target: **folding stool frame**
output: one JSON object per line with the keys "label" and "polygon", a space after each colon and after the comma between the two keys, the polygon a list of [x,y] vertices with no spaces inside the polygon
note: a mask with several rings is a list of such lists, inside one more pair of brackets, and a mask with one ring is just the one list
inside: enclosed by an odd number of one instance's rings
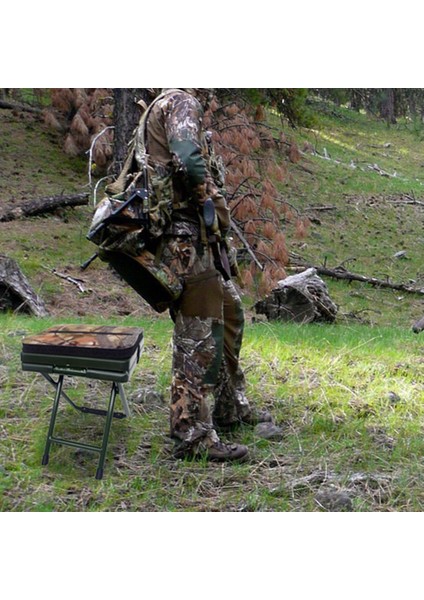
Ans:
{"label": "folding stool frame", "polygon": [[[63,390],[64,374],[60,374],[57,381],[56,381],[46,373],[41,373],[44,377],[55,389],[55,396],[46,443],[42,460],[42,465],[47,465],[49,461],[49,457],[51,442],[55,443],[99,453],[100,455],[96,475],[96,479],[102,479],[104,470],[104,465],[107,449],[110,431],[113,417],[121,419],[130,416],[130,411],[124,390],[122,384],[112,381],[109,401],[107,410],[97,409],[85,406],[80,406],[73,402]],[[60,398],[61,396],[75,409],[83,413],[87,413],[106,416],[106,420],[103,433],[102,445],[98,446],[68,439],[59,438],[54,436],[54,431]],[[114,412],[115,401],[118,394],[120,396],[124,411],[124,413]]]}

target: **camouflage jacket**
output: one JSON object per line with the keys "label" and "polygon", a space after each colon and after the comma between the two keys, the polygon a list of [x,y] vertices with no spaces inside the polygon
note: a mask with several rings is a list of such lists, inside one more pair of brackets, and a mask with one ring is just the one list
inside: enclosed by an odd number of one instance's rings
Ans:
{"label": "camouflage jacket", "polygon": [[[146,118],[144,133],[141,124],[136,135],[135,150],[136,159],[141,167],[138,152],[144,145],[147,153],[152,191],[154,194],[171,198],[174,207],[172,220],[198,222],[198,208],[206,198],[211,197],[214,201],[222,232],[228,231],[229,225],[229,211],[224,197],[214,176],[211,161],[212,156],[207,135],[203,125],[203,107],[193,94],[181,89],[166,89],[153,103]],[[140,136],[144,136],[142,144]]]}

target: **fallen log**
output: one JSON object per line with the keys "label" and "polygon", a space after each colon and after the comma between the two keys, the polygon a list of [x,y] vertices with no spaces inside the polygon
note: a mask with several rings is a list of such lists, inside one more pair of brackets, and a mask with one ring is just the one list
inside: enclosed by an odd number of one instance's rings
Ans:
{"label": "fallen log", "polygon": [[336,279],[349,281],[356,281],[366,283],[371,285],[374,287],[386,288],[414,294],[424,295],[424,288],[418,288],[407,284],[399,283],[393,283],[389,281],[357,274],[350,272],[340,265],[332,269],[322,266],[312,265],[301,258],[301,256],[294,253],[290,253],[290,258],[295,271],[302,271],[305,269],[312,268],[316,270],[317,274],[327,276]]}
{"label": "fallen log", "polygon": [[326,211],[337,210],[337,206],[331,205],[327,206],[310,206],[305,208],[304,210],[307,211]]}
{"label": "fallen log", "polygon": [[405,199],[394,200],[390,200],[389,198],[388,202],[391,204],[398,205],[411,205],[424,206],[424,202],[420,201],[417,200],[408,196],[405,196]]}
{"label": "fallen log", "polygon": [[393,283],[389,281],[352,273],[342,267],[338,267],[334,269],[330,269],[325,267],[314,266],[318,274],[328,276],[336,279],[361,282],[369,284],[375,287],[391,289],[409,293],[414,293],[424,295],[424,288],[417,288],[406,284],[398,283]]}
{"label": "fallen log", "polygon": [[43,109],[38,108],[30,105],[17,102],[13,101],[8,101],[0,98],[0,109],[7,109],[24,111],[29,112],[36,114],[43,114]]}
{"label": "fallen log", "polygon": [[27,312],[38,317],[43,317],[49,315],[42,300],[32,289],[27,279],[20,269],[16,261],[4,255],[0,255],[0,310],[5,311],[10,310],[18,312]]}
{"label": "fallen log", "polygon": [[20,201],[18,205],[11,204],[5,207],[0,210],[0,222],[4,222],[31,216],[34,216],[57,210],[59,208],[87,205],[89,200],[89,192],[79,193],[36,198]]}

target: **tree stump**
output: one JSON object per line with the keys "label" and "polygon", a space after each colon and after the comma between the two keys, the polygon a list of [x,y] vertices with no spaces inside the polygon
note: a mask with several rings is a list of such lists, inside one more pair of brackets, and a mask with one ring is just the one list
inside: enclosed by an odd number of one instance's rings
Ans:
{"label": "tree stump", "polygon": [[26,312],[38,317],[43,317],[49,315],[42,300],[32,289],[27,279],[20,269],[16,261],[4,255],[0,255],[0,311],[4,311],[9,310]]}
{"label": "tree stump", "polygon": [[330,298],[326,284],[317,274],[316,269],[310,268],[301,273],[291,276],[278,282],[278,287],[273,290],[270,295],[255,304],[254,308],[257,314],[264,314],[270,320],[277,320],[301,323],[309,323],[314,321],[323,322],[334,322],[338,308]]}

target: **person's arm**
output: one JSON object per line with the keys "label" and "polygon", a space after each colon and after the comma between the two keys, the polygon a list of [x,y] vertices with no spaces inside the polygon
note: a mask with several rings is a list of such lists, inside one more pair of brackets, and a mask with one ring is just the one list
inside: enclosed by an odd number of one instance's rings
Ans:
{"label": "person's arm", "polygon": [[172,97],[168,106],[170,112],[166,115],[165,126],[169,148],[173,156],[176,169],[184,175],[190,192],[200,199],[202,187],[206,185],[208,171],[202,143],[203,127],[203,111],[199,102],[192,95],[185,93],[179,93]]}

